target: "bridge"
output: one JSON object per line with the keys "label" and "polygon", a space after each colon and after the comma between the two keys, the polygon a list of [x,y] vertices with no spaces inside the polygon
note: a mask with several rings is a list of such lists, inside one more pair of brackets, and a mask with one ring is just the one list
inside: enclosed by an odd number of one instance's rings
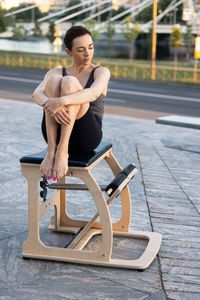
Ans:
{"label": "bridge", "polygon": [[[102,15],[109,11],[116,10],[123,5],[126,9],[122,12],[117,14],[111,18],[111,22],[115,22],[116,32],[120,32],[123,25],[126,21],[126,17],[131,14],[133,20],[141,11],[153,4],[154,0],[101,0],[103,1],[95,0],[87,0],[69,7],[65,7],[65,1],[47,0],[40,0],[42,1],[35,0],[36,4],[21,9],[17,9],[14,11],[4,15],[7,17],[13,14],[17,14],[24,11],[33,10],[37,6],[43,5],[43,8],[50,8],[50,4],[53,4],[47,16],[40,18],[37,22],[41,23],[41,28],[44,33],[48,30],[48,21],[53,20],[56,26],[66,31],[66,23],[71,22],[74,17],[84,14],[86,12],[90,13],[89,17],[83,19],[81,23],[84,23],[92,19],[97,18],[99,19]],[[156,33],[170,34],[174,25],[164,25],[160,23],[164,16],[173,11],[182,3],[184,8],[189,10],[191,16],[189,22],[192,26],[192,30],[193,34],[197,34],[198,28],[198,22],[200,15],[200,0],[172,0],[165,10],[158,14],[157,19],[157,26]],[[140,25],[142,31],[147,33],[152,26],[152,19],[148,22]],[[105,22],[97,22],[96,27],[101,34],[104,30],[105,26]],[[26,24],[26,30],[27,28],[31,36],[34,27],[34,23]],[[181,26],[181,31],[185,33],[186,25]],[[73,13],[71,11],[77,8],[77,11]],[[122,18],[124,20],[117,21]],[[105,8],[105,4],[108,6]]]}

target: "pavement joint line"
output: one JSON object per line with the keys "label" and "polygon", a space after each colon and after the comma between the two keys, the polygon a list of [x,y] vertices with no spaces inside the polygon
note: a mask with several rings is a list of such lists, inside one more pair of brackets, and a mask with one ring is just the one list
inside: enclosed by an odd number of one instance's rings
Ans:
{"label": "pavement joint line", "polygon": [[184,151],[194,153],[200,154],[200,152],[191,150],[177,148],[175,147],[166,145],[165,147],[167,148],[174,149],[180,151]]}
{"label": "pavement joint line", "polygon": [[[165,293],[166,296],[167,294],[167,288],[165,289],[166,284],[170,283],[169,282],[169,280],[162,277],[164,274],[161,269],[161,259],[162,261],[163,257],[167,257],[169,256],[168,252],[168,246],[166,246],[167,248],[166,248],[161,252],[158,255],[159,267],[161,279],[162,287],[163,285],[163,290]],[[187,194],[185,193],[183,189],[178,183],[176,179],[171,172],[169,168],[166,164],[159,151],[160,150],[161,152],[161,149],[157,150],[155,145],[152,145],[153,148],[156,153],[161,160],[163,164],[163,168],[164,166],[168,171],[170,175],[179,187],[184,194],[185,194],[187,199],[191,202],[193,208],[198,212],[196,208],[189,198]],[[142,165],[140,161],[139,152],[138,150],[138,158],[140,165],[141,173],[141,177],[143,173]],[[145,181],[143,178],[144,192],[145,190]],[[150,213],[150,218],[152,224],[153,222],[153,217],[151,220],[151,210]],[[179,247],[181,248],[183,252],[185,249],[185,247]],[[186,280],[183,284],[187,283],[189,281]],[[146,195],[146,199],[148,202],[148,198]],[[160,224],[158,223],[157,222],[156,227]],[[194,247],[194,250],[198,249],[196,248],[198,247]],[[184,256],[184,253],[180,255]],[[177,280],[177,283],[179,283],[179,280]],[[136,146],[137,148],[137,143]],[[162,147],[164,148],[163,145]],[[152,226],[153,228],[153,225]],[[186,251],[187,253],[187,250]]]}
{"label": "pavement joint line", "polygon": [[[141,163],[139,151],[137,143],[136,142],[135,148],[136,146],[136,151],[137,157],[139,164],[140,172],[142,180],[142,184],[144,191],[144,196],[145,198],[148,211],[149,219],[152,230],[153,232],[154,230],[154,228],[153,223],[151,217],[151,212],[150,207],[148,202],[148,198],[146,194],[145,185],[145,181],[143,176],[142,165]],[[167,294],[165,289],[163,280],[162,276],[161,263],[160,259],[160,255],[158,252],[157,256],[159,273],[161,285],[163,291],[166,299],[167,299]]]}
{"label": "pavement joint line", "polygon": [[[144,298],[145,300],[152,299],[153,300],[153,298],[151,297],[156,296],[156,294],[160,293],[162,290],[164,293],[165,294],[164,290],[163,289],[159,289],[159,290],[153,293],[152,293],[148,296],[146,297],[148,298]],[[165,295],[165,299],[167,299],[166,296],[167,295]]]}
{"label": "pavement joint line", "polygon": [[168,170],[172,177],[175,181],[181,190],[185,195],[189,201],[192,205],[199,215],[200,215],[200,213],[198,209],[193,202],[187,194],[183,189],[182,187],[177,180],[169,168],[165,162],[165,161],[161,156],[158,150],[153,146],[153,147],[157,153],[160,158],[161,159]]}

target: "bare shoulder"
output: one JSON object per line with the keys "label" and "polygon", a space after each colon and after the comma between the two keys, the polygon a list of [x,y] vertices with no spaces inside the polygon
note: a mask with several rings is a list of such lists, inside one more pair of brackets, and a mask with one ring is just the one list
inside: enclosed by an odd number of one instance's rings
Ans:
{"label": "bare shoulder", "polygon": [[109,80],[110,78],[110,73],[109,69],[103,66],[99,66],[101,67],[96,68],[95,73],[96,77],[103,76]]}
{"label": "bare shoulder", "polygon": [[96,71],[97,73],[110,74],[110,73],[109,69],[103,66],[98,66],[100,67],[96,68]]}
{"label": "bare shoulder", "polygon": [[51,69],[46,73],[45,77],[46,76],[53,75],[58,75],[62,74],[62,67],[55,67]]}

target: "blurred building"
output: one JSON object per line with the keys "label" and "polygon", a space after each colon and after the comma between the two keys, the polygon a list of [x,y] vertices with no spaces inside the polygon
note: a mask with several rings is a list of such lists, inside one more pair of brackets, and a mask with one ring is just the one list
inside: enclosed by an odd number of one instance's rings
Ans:
{"label": "blurred building", "polygon": [[0,3],[2,8],[5,9],[9,9],[13,7],[18,7],[20,5],[20,1],[18,0],[11,0],[13,1],[7,0],[1,0]]}
{"label": "blurred building", "polygon": [[195,4],[195,9],[196,11],[200,11],[200,0],[194,0]]}

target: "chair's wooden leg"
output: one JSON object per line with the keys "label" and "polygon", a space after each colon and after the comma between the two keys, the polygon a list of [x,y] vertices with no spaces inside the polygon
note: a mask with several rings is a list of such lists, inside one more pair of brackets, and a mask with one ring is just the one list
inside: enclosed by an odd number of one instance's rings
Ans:
{"label": "chair's wooden leg", "polygon": [[[70,218],[67,212],[66,208],[66,204],[65,191],[60,191],[60,211],[61,209],[60,216],[60,224],[56,229],[55,226],[54,216],[53,216],[51,224],[49,228],[53,230],[64,231],[68,231],[76,233],[80,227],[84,227],[87,222],[81,220],[77,220]],[[122,211],[120,220],[113,224],[113,231],[121,231],[125,232],[129,231],[129,229],[131,218],[131,202],[130,193],[127,185],[120,194],[121,200],[121,207]],[[120,165],[114,156],[111,149],[104,158],[111,169],[114,175],[116,177],[121,170]],[[95,222],[91,228],[101,229],[101,225],[99,222]],[[73,177],[80,177],[75,175],[78,174],[80,169],[79,168],[78,172],[73,171]],[[66,183],[64,178],[60,180],[60,183]],[[85,171],[88,172],[89,170]],[[69,172],[70,174],[70,169]]]}
{"label": "chair's wooden leg", "polygon": [[[73,176],[78,177],[87,185],[94,200],[99,214],[102,232],[102,240],[100,248],[99,247],[99,252],[103,254],[100,255],[106,260],[110,260],[112,252],[113,237],[112,230],[112,224],[110,215],[108,207],[106,201],[100,188],[96,181],[90,172],[90,171],[79,170],[74,172]],[[69,248],[73,248],[77,243],[77,240],[79,240],[84,237],[85,233],[87,232],[90,227],[87,228],[87,224],[84,229],[82,231],[72,243]]]}
{"label": "chair's wooden leg", "polygon": [[40,220],[39,211],[39,181],[42,176],[42,175],[39,169],[38,165],[31,165],[31,167],[30,168],[27,164],[25,165],[21,164],[21,167],[22,173],[26,179],[28,184],[28,225],[29,229],[28,236],[27,240],[24,243],[22,252],[26,252],[27,253],[32,252],[33,249],[38,248],[36,249],[40,248],[44,245],[43,244],[40,239],[39,232],[39,218]]}
{"label": "chair's wooden leg", "polygon": [[[129,228],[131,220],[131,201],[130,192],[128,186],[126,186],[121,192],[120,194],[121,198],[121,206],[122,210],[121,217],[119,221],[113,224],[113,231],[129,231]],[[118,162],[114,156],[111,149],[111,152],[110,150],[109,155],[104,158],[111,169],[115,177],[116,176],[117,176],[120,171],[122,170]]]}
{"label": "chair's wooden leg", "polygon": [[[72,219],[69,215],[67,211],[67,198],[66,191],[64,190],[60,190],[59,192],[59,196],[60,198],[58,202],[59,204],[56,206],[55,213],[52,217],[49,229],[57,231],[64,231],[76,233],[79,229],[80,227],[84,227],[85,226],[87,222],[83,220],[80,220]],[[75,177],[74,172],[74,168],[69,168],[67,176],[68,175],[73,174],[72,176]],[[94,224],[93,228],[101,228],[101,226],[98,222]],[[65,178],[67,177],[63,177],[59,182],[60,183],[65,183],[66,179]],[[121,169],[118,163],[118,167],[115,173],[116,175]],[[107,157],[108,156],[109,158],[110,152],[111,151],[108,151],[105,156]],[[56,227],[55,222],[57,220],[58,223]],[[91,169],[91,167],[90,167],[86,169],[88,170],[87,171]],[[104,158],[106,157],[99,159],[100,160]],[[119,227],[117,227],[118,231]],[[126,225],[125,228],[126,230]]]}
{"label": "chair's wooden leg", "polygon": [[[49,228],[50,229],[56,231],[61,231],[66,232],[64,231],[75,233],[77,232],[79,228],[85,226],[85,225],[87,222],[85,221],[71,219],[67,212],[67,195],[66,190],[60,190],[58,191],[59,195],[59,199],[58,204],[55,210],[55,214],[52,216],[51,221]],[[64,177],[59,180],[59,183],[63,183],[62,184],[66,183],[66,177]],[[57,223],[56,225],[56,221],[57,219]]]}

